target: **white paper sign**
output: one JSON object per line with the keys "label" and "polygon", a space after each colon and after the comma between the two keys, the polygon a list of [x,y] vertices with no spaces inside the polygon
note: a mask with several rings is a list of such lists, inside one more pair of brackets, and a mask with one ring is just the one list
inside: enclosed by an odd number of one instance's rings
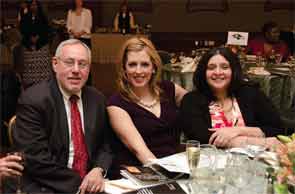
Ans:
{"label": "white paper sign", "polygon": [[237,32],[229,31],[228,33],[227,44],[230,45],[237,45],[246,46],[248,42],[248,37],[249,33],[247,32]]}

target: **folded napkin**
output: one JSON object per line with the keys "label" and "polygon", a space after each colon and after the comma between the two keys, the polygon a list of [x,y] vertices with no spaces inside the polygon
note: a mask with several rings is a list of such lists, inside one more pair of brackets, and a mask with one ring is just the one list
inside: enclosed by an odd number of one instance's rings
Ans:
{"label": "folded napkin", "polygon": [[266,70],[262,67],[250,67],[249,71],[246,73],[257,75],[271,75],[271,73]]}

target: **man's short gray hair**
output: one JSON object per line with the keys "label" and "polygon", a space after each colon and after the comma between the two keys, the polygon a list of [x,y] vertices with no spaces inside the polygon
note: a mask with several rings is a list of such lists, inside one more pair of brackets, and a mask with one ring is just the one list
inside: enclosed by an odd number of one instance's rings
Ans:
{"label": "man's short gray hair", "polygon": [[58,46],[55,53],[55,57],[60,57],[61,55],[61,51],[64,46],[68,45],[72,45],[79,44],[83,46],[86,50],[88,54],[89,63],[91,63],[91,51],[89,47],[84,43],[81,41],[77,39],[67,39],[69,40],[62,41]]}

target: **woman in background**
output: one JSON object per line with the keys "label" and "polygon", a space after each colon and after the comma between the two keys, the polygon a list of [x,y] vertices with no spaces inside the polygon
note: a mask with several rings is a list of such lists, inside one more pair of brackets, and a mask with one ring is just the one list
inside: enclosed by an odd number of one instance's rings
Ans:
{"label": "woman in background", "polygon": [[107,110],[109,114],[111,125],[119,139],[114,146],[114,158],[111,173],[115,179],[119,173],[120,165],[139,165],[146,164],[155,158],[169,155],[175,153],[179,140],[178,127],[176,122],[177,118],[177,107],[186,91],[179,86],[168,81],[160,81],[161,71],[161,60],[154,46],[148,39],[140,37],[135,37],[126,41],[122,48],[121,54],[119,58],[118,69],[118,84],[119,92],[109,98]]}
{"label": "woman in background", "polygon": [[51,70],[51,58],[50,49],[48,44],[49,40],[48,36],[50,32],[50,30],[47,18],[44,13],[41,5],[38,0],[31,0],[27,2],[28,4],[28,13],[24,15],[21,19],[20,24],[20,30],[22,34],[22,45],[14,47],[13,54],[14,64],[20,76],[21,80],[22,87],[25,89],[41,81],[50,79],[52,71]]}
{"label": "woman in background", "polygon": [[135,26],[134,17],[132,13],[128,8],[127,2],[124,1],[120,7],[120,11],[118,13],[117,12],[113,24],[114,26],[114,30],[115,32],[119,32],[123,34],[130,33],[133,28],[134,30]]}
{"label": "woman in background", "polygon": [[264,25],[262,29],[263,37],[257,37],[249,41],[248,48],[247,46],[247,51],[249,54],[260,55],[264,56],[268,59],[273,55],[279,54],[281,56],[281,60],[285,62],[288,58],[290,56],[290,52],[287,44],[282,40],[280,40],[280,30],[278,24],[274,22],[269,22],[265,24]]}
{"label": "woman in background", "polygon": [[[227,48],[215,48],[206,53],[201,59],[194,74],[193,82],[196,89],[185,95],[181,104],[180,113],[183,131],[187,138],[192,139],[196,139],[205,144],[209,143],[224,148],[243,146],[246,142],[250,144],[262,144],[266,142],[267,148],[280,143],[278,140],[272,137],[278,134],[283,134],[284,130],[280,130],[281,124],[280,116],[271,102],[261,91],[248,85],[243,79],[241,67],[237,56]],[[264,133],[267,138],[264,138]]]}
{"label": "woman in background", "polygon": [[29,50],[38,50],[40,49],[48,43],[48,36],[50,28],[49,27],[47,18],[44,13],[41,5],[39,1],[37,0],[30,0],[32,1],[28,1],[28,11],[26,14],[22,15],[20,22],[20,30],[23,38],[22,41],[23,45]]}
{"label": "woman in background", "polygon": [[72,7],[68,12],[67,19],[67,23],[66,25],[70,38],[75,38],[80,40],[84,42],[90,49],[91,47],[91,39],[92,19],[92,15],[91,10],[87,9],[83,7],[83,0],[73,0],[72,3]]}
{"label": "woman in background", "polygon": [[[92,19],[92,15],[91,10],[88,9],[83,7],[83,0],[72,0],[72,8],[68,11],[67,18],[67,23],[66,25],[70,38],[75,38],[80,40],[83,42],[91,49],[91,39]],[[92,85],[92,76],[90,71],[90,73],[86,84],[88,85]]]}

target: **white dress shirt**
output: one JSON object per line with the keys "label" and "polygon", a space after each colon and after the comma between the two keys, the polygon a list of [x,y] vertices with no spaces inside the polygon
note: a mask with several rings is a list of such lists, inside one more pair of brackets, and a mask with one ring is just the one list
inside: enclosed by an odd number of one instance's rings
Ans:
{"label": "white dress shirt", "polygon": [[[74,156],[74,149],[73,142],[71,134],[71,104],[70,99],[71,95],[70,95],[64,91],[61,87],[59,87],[61,92],[63,96],[64,103],[66,111],[68,124],[69,136],[69,143],[70,141],[69,150],[69,158],[67,166],[70,168],[72,168]],[[83,133],[84,131],[84,115],[82,114],[83,112],[83,107],[81,95],[81,91],[77,94],[76,94],[79,98],[77,102],[78,107],[81,119],[82,127]]]}

